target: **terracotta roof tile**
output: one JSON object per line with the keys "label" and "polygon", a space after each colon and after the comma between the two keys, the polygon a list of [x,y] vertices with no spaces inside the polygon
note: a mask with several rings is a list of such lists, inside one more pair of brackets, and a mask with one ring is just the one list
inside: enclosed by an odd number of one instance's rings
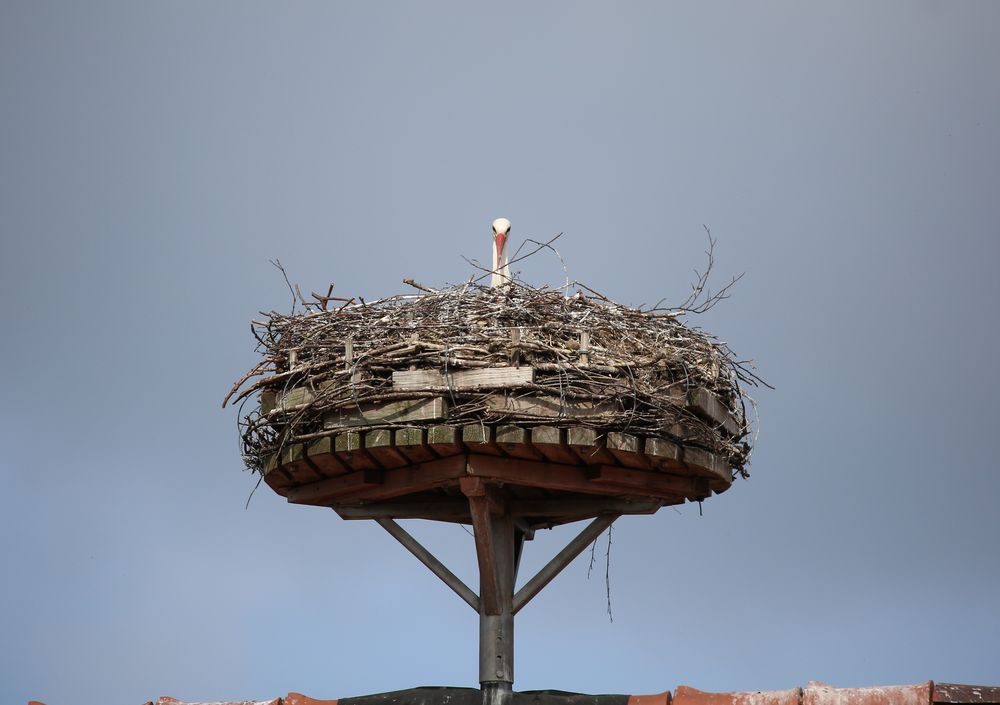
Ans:
{"label": "terracotta roof tile", "polygon": [[686,686],[679,686],[674,693],[673,705],[800,705],[800,696],[801,692],[799,688],[777,691],[712,692],[703,691]]}
{"label": "terracotta roof tile", "polygon": [[932,705],[933,685],[931,681],[915,685],[851,688],[836,688],[816,681],[809,683],[803,693],[802,705]]}

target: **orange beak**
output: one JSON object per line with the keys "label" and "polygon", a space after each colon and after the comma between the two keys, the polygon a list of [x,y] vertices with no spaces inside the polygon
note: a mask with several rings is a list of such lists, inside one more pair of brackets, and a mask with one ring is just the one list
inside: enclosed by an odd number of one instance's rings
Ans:
{"label": "orange beak", "polygon": [[506,232],[499,232],[495,234],[495,241],[497,254],[498,258],[501,258],[503,254],[506,242],[507,234]]}

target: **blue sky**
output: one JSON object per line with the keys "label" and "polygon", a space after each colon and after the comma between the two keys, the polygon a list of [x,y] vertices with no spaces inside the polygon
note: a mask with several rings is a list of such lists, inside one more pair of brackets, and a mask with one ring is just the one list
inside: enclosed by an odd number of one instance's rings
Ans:
{"label": "blue sky", "polygon": [[[265,698],[295,690],[330,699],[426,684],[476,685],[476,616],[379,528],[260,492],[243,508],[255,481],[241,469],[233,411],[218,406],[229,385],[255,361],[248,322],[259,310],[287,309],[289,293],[268,260],[279,258],[302,288],[373,297],[400,291],[405,276],[429,283],[458,282],[470,273],[461,255],[486,259],[492,218],[511,218],[514,239],[555,235],[571,275],[629,305],[683,299],[704,247],[703,223],[718,237],[718,277],[747,272],[731,299],[696,321],[751,359],[777,390],[758,394],[762,428],[749,479],[704,506],[623,519],[615,525],[611,570],[614,623],[607,621],[603,579],[586,579],[586,560],[577,561],[518,617],[515,687],[627,693],[656,692],[684,684],[710,690],[788,688],[814,679],[852,686],[936,680],[1000,684],[999,481],[990,439],[996,431],[1000,111],[998,4],[981,2],[693,3],[68,3],[0,2],[0,362],[4,371],[0,513],[0,701],[135,704],[164,693],[187,699]],[[468,581],[475,571],[471,537],[454,525],[411,527]],[[573,531],[541,534],[525,553],[525,572],[544,563]],[[563,277],[556,259],[534,258],[522,272],[534,284]]]}

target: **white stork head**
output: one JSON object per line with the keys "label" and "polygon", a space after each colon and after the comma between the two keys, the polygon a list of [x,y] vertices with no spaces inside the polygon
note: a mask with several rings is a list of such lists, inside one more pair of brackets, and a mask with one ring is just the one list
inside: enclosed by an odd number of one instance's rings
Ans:
{"label": "white stork head", "polygon": [[495,287],[502,286],[510,280],[510,272],[507,253],[507,242],[512,223],[507,218],[498,218],[492,222],[493,234],[493,260],[491,286]]}

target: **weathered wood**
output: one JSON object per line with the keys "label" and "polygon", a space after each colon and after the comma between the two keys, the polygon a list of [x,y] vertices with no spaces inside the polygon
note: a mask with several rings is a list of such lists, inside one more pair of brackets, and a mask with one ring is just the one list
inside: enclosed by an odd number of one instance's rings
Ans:
{"label": "weathered wood", "polygon": [[276,392],[269,390],[265,390],[259,393],[260,410],[261,414],[266,416],[268,414],[276,407]]}
{"label": "weathered wood", "polygon": [[621,407],[615,402],[601,402],[570,400],[561,400],[556,397],[530,396],[510,396],[494,394],[488,396],[485,401],[487,407],[494,412],[514,414],[530,418],[547,419],[588,419],[599,420],[606,415],[617,412]]}
{"label": "weathered wood", "polygon": [[393,390],[451,389],[456,391],[486,389],[517,388],[534,383],[534,368],[527,367],[496,367],[456,370],[446,374],[433,370],[418,370],[396,371],[392,372]]}
{"label": "weathered wood", "polygon": [[281,453],[281,462],[284,469],[296,483],[310,482],[325,477],[313,463],[307,462],[307,449],[304,443],[294,443],[286,446]]}
{"label": "weathered wood", "polygon": [[377,476],[371,472],[366,476],[364,472],[356,472],[301,486],[289,491],[287,502],[323,506],[354,505],[362,501],[380,501],[428,490],[448,482],[455,482],[465,475],[465,459],[461,456],[454,456],[414,466],[407,466],[380,472]]}
{"label": "weathered wood", "polygon": [[495,536],[493,516],[489,510],[489,497],[485,493],[467,495],[474,532],[480,576],[480,604],[482,613],[489,615],[499,615],[502,609],[502,588],[497,561],[497,545],[499,537]]}
{"label": "weathered wood", "polygon": [[[470,476],[482,478],[487,481],[496,480],[507,484],[541,488],[550,490],[618,497],[624,495],[673,501],[678,499],[678,492],[673,485],[665,491],[654,483],[633,475],[633,471],[619,467],[603,466],[573,466],[481,455],[469,455],[467,472]],[[692,478],[692,494],[685,497],[704,496],[702,485],[694,482],[703,478]],[[604,482],[593,482],[590,477],[595,474],[595,467],[601,471],[597,474],[604,478]]]}
{"label": "weathered wood", "polygon": [[590,481],[610,487],[620,487],[629,491],[640,492],[657,496],[669,496],[694,498],[707,496],[710,492],[707,481],[702,478],[672,476],[657,472],[606,466],[598,466],[589,470]]}
{"label": "weathered wood", "polygon": [[564,518],[571,517],[580,518],[608,513],[623,514],[654,514],[662,505],[661,500],[652,500],[606,497],[580,497],[578,498],[567,498],[516,500],[510,503],[511,514],[516,517],[549,517]]}
{"label": "weathered wood", "polygon": [[593,429],[585,427],[574,427],[567,429],[567,443],[570,449],[574,451],[585,464],[593,464],[604,463],[615,464],[615,458],[604,446],[604,438]]}
{"label": "weathered wood", "polygon": [[262,470],[265,482],[275,491],[282,495],[284,494],[283,489],[293,484],[293,480],[289,474],[280,463],[280,459],[274,454],[270,454],[264,461]]}
{"label": "weathered wood", "polygon": [[413,537],[400,526],[390,519],[386,518],[380,518],[375,520],[384,528],[438,577],[476,611],[480,611],[480,602],[478,596]]}
{"label": "weathered wood", "polygon": [[444,521],[460,521],[466,523],[471,521],[468,501],[464,498],[442,498],[433,500],[378,502],[358,505],[338,506],[334,508],[341,517],[348,520],[371,519],[383,517],[398,519],[430,519]]}
{"label": "weathered wood", "polygon": [[307,443],[307,455],[310,459],[320,470],[325,475],[336,475],[351,471],[350,467],[344,464],[335,453],[334,438],[329,436]]}
{"label": "weathered wood", "polygon": [[684,446],[682,454],[683,463],[690,469],[705,475],[723,480],[728,486],[732,480],[732,474],[726,462],[708,451],[692,446]]}
{"label": "weathered wood", "polygon": [[395,430],[395,447],[411,462],[416,463],[428,461],[438,457],[429,446],[427,440],[427,430],[422,428],[407,428]]}
{"label": "weathered wood", "polygon": [[501,455],[503,454],[495,441],[495,430],[493,426],[482,424],[471,424],[462,427],[462,442],[470,452],[483,453],[495,455]]}
{"label": "weathered wood", "polygon": [[713,425],[731,436],[738,436],[741,430],[740,425],[733,416],[731,411],[722,403],[716,395],[702,388],[694,388],[688,394],[688,405],[690,409]]}
{"label": "weathered wood", "polygon": [[370,453],[383,468],[392,468],[410,464],[409,460],[394,447],[394,432],[389,429],[379,429],[364,433],[364,442],[366,451]]}
{"label": "weathered wood", "polygon": [[324,427],[329,429],[350,426],[400,423],[418,421],[442,420],[447,418],[447,401],[442,397],[427,398],[379,403],[365,403],[359,408],[355,406],[336,411],[328,412],[324,417]]}
{"label": "weathered wood", "polygon": [[663,467],[672,470],[679,470],[684,468],[684,464],[681,460],[682,452],[681,448],[676,444],[666,440],[658,438],[646,438],[644,441],[644,452],[651,464],[657,467]]}
{"label": "weathered wood", "polygon": [[642,454],[643,446],[642,439],[630,434],[618,432],[608,432],[606,436],[606,446],[608,450],[620,464],[630,467],[641,468],[648,468],[650,464],[647,458]]}
{"label": "weathered wood", "polygon": [[578,464],[579,458],[569,447],[566,441],[566,434],[564,429],[547,426],[538,426],[531,429],[531,444],[543,454],[545,458],[553,462],[567,464]]}
{"label": "weathered wood", "polygon": [[464,449],[461,443],[461,430],[451,426],[438,425],[430,427],[427,431],[427,439],[428,443],[434,452],[441,456],[447,456],[461,453]]}
{"label": "weathered wood", "polygon": [[353,470],[380,469],[380,465],[375,461],[373,457],[364,450],[362,433],[350,431],[337,434],[334,441],[334,449],[341,461]]}
{"label": "weathered wood", "polygon": [[544,460],[545,456],[530,444],[531,434],[529,430],[516,426],[499,426],[495,433],[496,443],[507,456],[534,460]]}
{"label": "weathered wood", "polygon": [[590,361],[590,333],[587,329],[580,332],[580,340],[579,357],[581,365],[589,365]]}

